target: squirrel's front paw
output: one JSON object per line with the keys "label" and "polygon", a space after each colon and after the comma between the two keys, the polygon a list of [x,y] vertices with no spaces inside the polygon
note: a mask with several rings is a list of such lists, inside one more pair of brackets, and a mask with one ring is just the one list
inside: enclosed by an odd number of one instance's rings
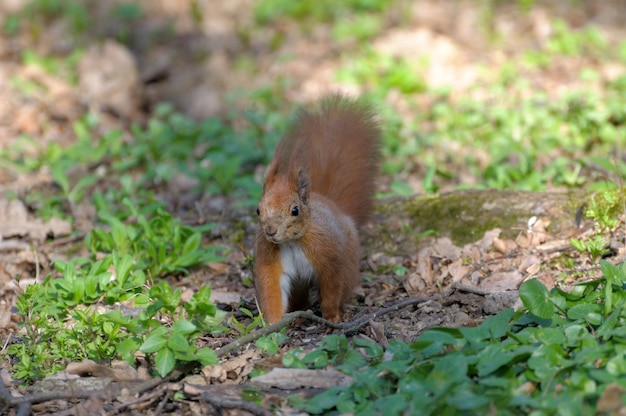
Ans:
{"label": "squirrel's front paw", "polygon": [[343,315],[338,309],[330,312],[323,312],[322,314],[323,318],[331,322],[336,323],[340,323],[342,320]]}

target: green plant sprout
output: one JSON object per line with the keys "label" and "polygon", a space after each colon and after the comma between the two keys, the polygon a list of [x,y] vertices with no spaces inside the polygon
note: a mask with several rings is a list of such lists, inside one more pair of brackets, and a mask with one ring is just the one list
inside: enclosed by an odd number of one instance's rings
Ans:
{"label": "green plant sprout", "polygon": [[594,263],[609,251],[607,242],[601,234],[597,234],[594,236],[586,240],[571,238],[570,243],[575,249],[581,253],[586,253],[590,256],[593,263]]}

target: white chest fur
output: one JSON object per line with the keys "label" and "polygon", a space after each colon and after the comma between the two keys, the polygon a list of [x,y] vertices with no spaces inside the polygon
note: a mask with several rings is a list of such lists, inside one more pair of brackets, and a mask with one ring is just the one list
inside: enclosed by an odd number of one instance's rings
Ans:
{"label": "white chest fur", "polygon": [[309,281],[315,278],[316,274],[300,245],[296,243],[288,243],[280,245],[280,255],[283,268],[283,272],[280,279],[280,284],[284,309],[287,309],[289,302],[289,297],[293,283],[297,280]]}

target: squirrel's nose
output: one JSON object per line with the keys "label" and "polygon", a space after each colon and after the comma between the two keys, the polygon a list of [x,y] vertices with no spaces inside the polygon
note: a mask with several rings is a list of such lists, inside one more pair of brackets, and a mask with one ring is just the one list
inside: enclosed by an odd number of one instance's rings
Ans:
{"label": "squirrel's nose", "polygon": [[273,227],[266,227],[265,230],[265,234],[270,237],[272,237],[277,234],[277,229]]}

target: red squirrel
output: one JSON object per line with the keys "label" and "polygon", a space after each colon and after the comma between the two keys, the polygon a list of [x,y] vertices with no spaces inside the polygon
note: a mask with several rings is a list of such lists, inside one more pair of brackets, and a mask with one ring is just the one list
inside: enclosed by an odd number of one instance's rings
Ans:
{"label": "red squirrel", "polygon": [[279,143],[266,173],[262,195],[257,211],[260,225],[256,240],[255,286],[260,309],[265,319],[272,323],[279,321],[285,312],[308,309],[314,301],[320,300],[322,317],[335,323],[342,319],[345,304],[360,281],[359,269],[360,253],[358,229],[368,218],[372,209],[380,156],[381,131],[371,108],[357,100],[332,94],[309,109],[300,110],[294,123]]}

